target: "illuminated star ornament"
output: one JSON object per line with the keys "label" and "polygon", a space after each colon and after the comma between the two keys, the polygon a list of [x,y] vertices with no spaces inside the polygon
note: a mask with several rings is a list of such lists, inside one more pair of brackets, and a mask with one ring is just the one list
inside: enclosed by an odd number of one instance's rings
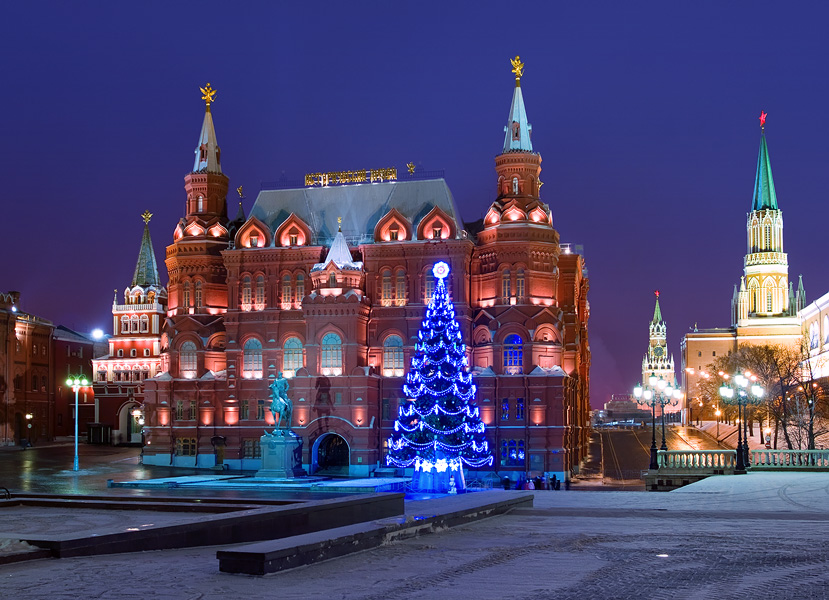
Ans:
{"label": "illuminated star ornament", "polygon": [[761,110],[761,114],[759,118],[761,127],[761,129],[764,129],[765,124],[767,115],[767,113]]}
{"label": "illuminated star ornament", "polygon": [[659,290],[655,290],[654,293],[657,299],[658,299],[660,294]]}
{"label": "illuminated star ornament", "polygon": [[216,90],[212,89],[209,81],[204,88],[199,87],[203,95],[202,98],[206,103],[208,111],[211,103],[215,101],[214,97],[216,93]]}
{"label": "illuminated star ornament", "polygon": [[440,261],[435,264],[433,268],[433,273],[436,278],[441,279],[445,279],[448,275],[450,270],[449,266],[446,262]]}

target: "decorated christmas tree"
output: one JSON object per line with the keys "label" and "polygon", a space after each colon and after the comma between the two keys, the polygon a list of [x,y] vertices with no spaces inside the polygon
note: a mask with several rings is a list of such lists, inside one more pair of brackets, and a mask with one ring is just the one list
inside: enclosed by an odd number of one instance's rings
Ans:
{"label": "decorated christmas tree", "polygon": [[448,264],[439,261],[433,269],[437,284],[420,329],[414,357],[403,388],[408,400],[400,406],[393,433],[389,440],[388,464],[400,467],[414,467],[413,489],[417,491],[448,492],[454,488],[462,492],[465,488],[463,466],[479,467],[492,464],[493,460],[485,436],[485,426],[481,420],[479,410],[474,401],[476,388],[468,371],[463,342],[452,304],[450,303],[444,280],[449,273]]}

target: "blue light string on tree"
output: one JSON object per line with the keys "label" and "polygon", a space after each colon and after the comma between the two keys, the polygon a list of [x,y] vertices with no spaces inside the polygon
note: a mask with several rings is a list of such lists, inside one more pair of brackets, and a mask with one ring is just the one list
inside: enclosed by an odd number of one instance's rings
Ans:
{"label": "blue light string on tree", "polygon": [[485,426],[480,417],[480,410],[474,403],[476,388],[471,373],[467,372],[467,360],[460,330],[444,281],[450,272],[446,262],[437,262],[433,269],[437,284],[418,333],[418,340],[404,386],[404,391],[409,401],[399,408],[393,434],[388,441],[389,452],[386,463],[400,467],[414,467],[413,490],[447,493],[451,489],[464,490],[463,466],[478,467],[494,464],[485,436]]}

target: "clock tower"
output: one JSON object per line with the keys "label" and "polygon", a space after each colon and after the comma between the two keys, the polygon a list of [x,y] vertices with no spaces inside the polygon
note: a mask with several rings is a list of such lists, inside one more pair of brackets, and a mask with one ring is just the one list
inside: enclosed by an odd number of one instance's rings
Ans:
{"label": "clock tower", "polygon": [[666,325],[662,318],[659,302],[659,291],[655,291],[656,301],[653,318],[649,325],[649,344],[647,353],[643,359],[642,368],[642,381],[646,386],[649,378],[652,374],[665,381],[675,388],[676,384],[673,356],[668,354],[667,348]]}

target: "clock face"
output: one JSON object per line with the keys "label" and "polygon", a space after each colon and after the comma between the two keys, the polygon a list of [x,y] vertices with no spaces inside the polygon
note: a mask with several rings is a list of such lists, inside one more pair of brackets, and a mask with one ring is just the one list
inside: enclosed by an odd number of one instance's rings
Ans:
{"label": "clock face", "polygon": [[664,350],[662,346],[655,346],[653,352],[655,356],[660,357],[664,354]]}

